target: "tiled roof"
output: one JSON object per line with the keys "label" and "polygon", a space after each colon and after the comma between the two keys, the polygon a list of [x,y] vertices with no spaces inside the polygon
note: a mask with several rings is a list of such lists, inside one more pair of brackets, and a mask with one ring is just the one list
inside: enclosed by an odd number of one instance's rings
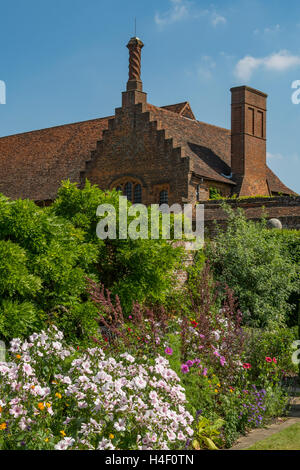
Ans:
{"label": "tiled roof", "polygon": [[73,182],[80,182],[80,171],[84,169],[85,163],[90,157],[91,151],[95,149],[97,141],[102,139],[102,131],[108,128],[109,117],[64,125],[0,138],[0,192],[12,198],[29,198],[37,201],[54,200],[61,181],[69,178]]}
{"label": "tiled roof", "polygon": [[281,182],[281,181],[273,172],[268,166],[267,169],[267,180],[269,188],[273,193],[278,193],[296,195],[298,194],[291,190]]}
{"label": "tiled roof", "polygon": [[[62,180],[69,179],[73,182],[80,182],[80,173],[85,169],[85,162],[90,160],[91,151],[96,149],[97,141],[102,140],[102,132],[108,128],[108,122],[113,116],[71,124],[0,138],[0,192],[12,198],[28,198],[38,201],[53,200]],[[159,108],[148,103],[147,107],[150,114],[150,119],[158,121],[158,128],[166,130],[166,137],[173,138],[174,146],[182,147],[182,155],[191,157],[191,171],[201,177],[234,185],[232,181],[224,176],[231,173],[230,167],[231,153],[230,131],[225,129],[197,121],[193,118],[183,115],[186,113],[191,116],[192,111],[188,102]],[[289,190],[268,168],[268,181],[269,187],[272,191],[287,194],[296,194]]]}
{"label": "tiled roof", "polygon": [[160,128],[167,130],[167,137],[173,137],[174,145],[182,148],[183,152],[183,156],[189,156],[192,160],[192,171],[201,176],[210,179],[234,185],[233,181],[221,175],[230,175],[231,171],[230,167],[231,153],[231,134],[229,130],[218,127],[194,120],[183,117],[178,117],[178,115],[166,109],[156,107],[152,105],[147,105],[151,116],[151,120],[158,120]]}

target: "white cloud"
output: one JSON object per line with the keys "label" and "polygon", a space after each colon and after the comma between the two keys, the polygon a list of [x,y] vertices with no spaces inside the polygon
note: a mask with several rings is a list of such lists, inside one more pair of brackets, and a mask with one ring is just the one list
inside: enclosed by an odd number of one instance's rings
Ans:
{"label": "white cloud", "polygon": [[190,6],[190,2],[183,0],[170,0],[172,5],[169,11],[163,14],[156,13],[155,17],[155,21],[157,25],[162,26],[180,21],[187,18],[189,16]]}
{"label": "white cloud", "polygon": [[284,71],[297,66],[300,65],[300,56],[293,55],[285,50],[277,52],[263,58],[257,58],[250,56],[246,56],[238,62],[235,68],[235,74],[238,79],[248,81],[251,77],[255,70],[262,68],[266,70],[273,71]]}
{"label": "white cloud", "polygon": [[225,17],[219,14],[214,10],[200,9],[196,7],[194,3],[188,0],[170,0],[170,6],[169,10],[163,13],[156,13],[154,19],[156,24],[161,28],[167,25],[171,24],[188,19],[196,19],[201,18],[205,16],[208,17],[212,25],[216,27],[220,24],[225,24],[227,21]]}
{"label": "white cloud", "polygon": [[211,19],[213,26],[217,27],[216,26],[219,24],[225,24],[227,21],[225,17],[214,12],[212,15],[212,21]]}
{"label": "white cloud", "polygon": [[274,25],[276,26],[272,26],[264,28],[262,31],[258,29],[255,29],[253,32],[254,35],[264,34],[265,35],[275,34],[281,31],[281,26],[278,24]]}
{"label": "white cloud", "polygon": [[276,25],[272,27],[268,27],[264,29],[264,34],[271,34],[276,33],[281,31],[281,28],[279,24]]}

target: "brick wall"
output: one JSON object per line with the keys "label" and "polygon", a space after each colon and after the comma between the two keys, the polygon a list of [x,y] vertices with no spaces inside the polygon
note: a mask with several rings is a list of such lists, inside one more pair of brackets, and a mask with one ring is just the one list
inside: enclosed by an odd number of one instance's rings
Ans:
{"label": "brick wall", "polygon": [[146,110],[146,106],[140,103],[133,106],[117,108],[115,118],[109,121],[109,129],[103,132],[103,140],[98,142],[96,151],[92,152],[91,160],[86,164],[86,168],[82,175],[82,179],[88,178],[92,184],[96,184],[103,190],[115,188],[126,181],[137,181],[142,187],[142,203],[147,204],[159,203],[159,192],[167,188],[169,195],[169,204],[180,203],[188,197],[189,165],[189,158],[182,157],[181,149],[173,146],[173,140],[166,135],[166,131],[159,128],[159,123],[151,118],[151,113]]}

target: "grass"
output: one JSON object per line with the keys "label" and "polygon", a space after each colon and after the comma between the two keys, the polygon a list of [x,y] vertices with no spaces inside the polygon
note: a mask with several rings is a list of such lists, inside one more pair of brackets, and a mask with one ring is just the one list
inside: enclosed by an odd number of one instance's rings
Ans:
{"label": "grass", "polygon": [[300,450],[300,424],[295,424],[263,440],[256,443],[246,450]]}

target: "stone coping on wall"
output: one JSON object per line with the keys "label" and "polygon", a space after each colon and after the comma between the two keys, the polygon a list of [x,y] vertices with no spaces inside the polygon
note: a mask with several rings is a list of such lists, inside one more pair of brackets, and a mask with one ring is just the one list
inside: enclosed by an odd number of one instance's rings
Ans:
{"label": "stone coping on wall", "polygon": [[278,218],[295,217],[300,218],[300,196],[278,196],[274,197],[260,197],[254,198],[211,200],[204,203],[205,207],[205,220],[226,220],[227,216],[221,206],[224,202],[233,208],[240,208],[244,209],[247,217],[251,219],[260,218],[265,211],[267,217],[274,217]]}

